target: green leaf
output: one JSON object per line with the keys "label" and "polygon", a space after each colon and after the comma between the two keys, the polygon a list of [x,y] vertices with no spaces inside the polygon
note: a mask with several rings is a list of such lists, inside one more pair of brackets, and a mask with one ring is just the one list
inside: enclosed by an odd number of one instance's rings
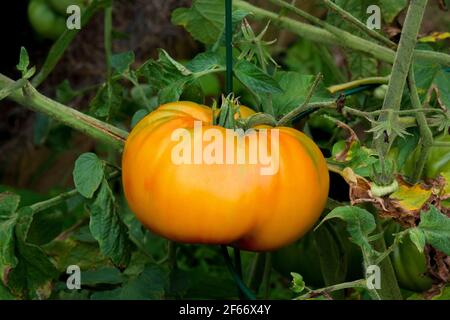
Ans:
{"label": "green leaf", "polygon": [[17,265],[18,261],[15,255],[14,234],[15,227],[17,219],[17,214],[15,214],[20,202],[20,197],[12,193],[6,192],[4,193],[0,193],[0,278],[4,281],[10,269],[15,267]]}
{"label": "green leaf", "polygon": [[67,239],[62,241],[56,240],[49,243],[43,246],[42,247],[48,255],[52,256],[56,264],[58,270],[65,273],[68,266],[73,265],[78,265],[81,270],[87,270],[97,268],[108,265],[110,264],[109,260],[101,254],[97,242],[93,243],[81,242],[75,241],[71,239]]}
{"label": "green leaf", "polygon": [[374,250],[369,242],[368,236],[375,230],[376,226],[374,218],[372,214],[366,210],[358,207],[350,206],[343,206],[334,209],[322,220],[319,226],[328,220],[336,218],[342,219],[346,222],[347,226],[346,225],[347,230],[351,236],[351,240],[356,244],[362,248],[365,252],[369,254],[373,254]]}
{"label": "green leaf", "polygon": [[275,79],[265,73],[259,68],[253,64],[245,60],[241,60],[235,64],[234,69],[234,74],[247,88],[256,93],[279,93],[283,92]]}
{"label": "green leaf", "polygon": [[439,211],[435,206],[431,206],[429,211],[427,212],[422,211],[420,215],[421,220],[418,226],[418,229],[423,232],[427,243],[431,245],[435,248],[441,251],[447,255],[450,255],[450,218],[445,215]]}
{"label": "green leaf", "polygon": [[133,51],[130,51],[121,53],[111,55],[111,67],[115,70],[117,74],[123,74],[127,71],[128,71],[131,65],[135,60],[135,56]]}
{"label": "green leaf", "polygon": [[416,246],[419,251],[419,252],[423,253],[426,242],[426,240],[425,235],[423,231],[417,228],[413,228],[409,230],[409,236],[411,240]]}
{"label": "green leaf", "polygon": [[351,79],[354,80],[368,77],[372,76],[376,76],[378,73],[378,63],[376,59],[363,55],[359,53],[352,52],[347,53],[349,68],[351,73]]}
{"label": "green leaf", "polygon": [[[286,72],[282,71],[275,74],[275,79],[279,84],[281,91],[273,94],[273,107],[276,115],[279,116],[286,114],[302,104],[305,100],[305,98],[315,78],[315,76],[301,74],[297,72]],[[328,102],[334,100],[329,93],[323,86],[319,86],[319,89],[314,94],[310,102]]]}
{"label": "green leaf", "polygon": [[114,113],[118,111],[122,105],[124,88],[120,84],[116,82],[107,83],[102,86],[93,99],[90,104],[90,112],[95,116],[101,118],[108,118]]}
{"label": "green leaf", "polygon": [[147,80],[151,87],[159,91],[158,96],[160,104],[179,100],[180,97],[183,92],[185,86],[188,82],[193,80],[192,72],[171,58],[165,50],[160,50],[158,60],[149,60],[142,65],[137,71],[138,76],[142,76]]}
{"label": "green leaf", "polygon": [[122,283],[124,279],[121,273],[117,268],[109,267],[103,267],[96,270],[86,270],[81,273],[81,285],[83,286],[87,285],[88,286],[92,286],[102,284],[111,284],[113,285]]}
{"label": "green leaf", "polygon": [[148,112],[146,109],[141,109],[137,111],[136,112],[133,116],[131,120],[131,128],[135,128],[133,127],[149,113]]}
{"label": "green leaf", "polygon": [[6,287],[5,287],[1,281],[0,282],[0,300],[14,300],[15,298]]}
{"label": "green leaf", "polygon": [[199,54],[186,64],[186,67],[193,72],[196,73],[214,69],[218,67],[224,67],[225,63],[224,57],[222,54],[215,52],[204,52]]}
{"label": "green leaf", "polygon": [[[325,285],[328,286],[344,282],[347,274],[348,262],[346,250],[342,246],[343,241],[340,241],[339,236],[331,224],[327,223],[313,233],[314,244],[316,247],[318,253],[320,264],[320,268]],[[342,231],[345,235],[345,231],[342,227]]]}
{"label": "green leaf", "polygon": [[33,143],[36,145],[42,145],[46,141],[51,129],[52,121],[49,117],[41,113],[37,113],[36,116],[33,127]]}
{"label": "green leaf", "polygon": [[4,193],[0,193],[0,223],[2,219],[6,219],[10,218],[13,213],[15,213],[19,205],[20,201],[20,196],[17,195],[9,192],[2,192]]}
{"label": "green leaf", "polygon": [[15,239],[14,234],[14,230],[16,223],[16,216],[12,216],[11,218],[4,220],[0,220],[0,278],[5,282],[9,270],[17,265],[18,261],[15,254],[15,247],[14,243]]}
{"label": "green leaf", "polygon": [[90,299],[97,300],[142,300],[163,299],[168,277],[167,273],[158,266],[151,266],[146,268],[137,278],[132,279],[121,287],[110,291],[97,292],[92,295]]}
{"label": "green leaf", "polygon": [[69,81],[66,78],[64,81],[59,84],[56,88],[56,100],[62,104],[66,104],[73,100],[74,98],[80,94],[81,93],[73,89],[70,85]]}
{"label": "green leaf", "polygon": [[16,246],[17,254],[19,258],[16,267],[9,272],[7,285],[15,295],[22,295],[25,291],[30,298],[47,298],[50,294],[50,286],[51,281],[57,278],[59,274],[55,267],[44,253],[39,247],[24,243],[20,238],[16,242]]}
{"label": "green leaf", "polygon": [[417,89],[422,102],[424,100],[430,87],[434,86],[438,92],[440,100],[447,109],[450,108],[450,73],[445,71],[440,64],[427,61],[420,60],[416,60],[414,64],[414,70],[416,81]]}
{"label": "green leaf", "polygon": [[30,78],[34,75],[36,71],[36,67],[34,65],[33,67],[29,69],[23,74],[23,78],[25,79],[29,79]]}
{"label": "green leaf", "polygon": [[130,258],[131,244],[128,237],[127,228],[116,210],[115,200],[112,191],[109,186],[107,181],[103,179],[100,189],[91,207],[90,231],[99,244],[102,254],[110,258],[116,266],[126,266],[128,263]]}
{"label": "green leaf", "polygon": [[402,10],[405,9],[408,4],[408,0],[394,0],[396,1],[388,0],[378,0],[384,20],[388,23],[392,23],[393,21]]}
{"label": "green leaf", "polygon": [[293,272],[291,272],[291,276],[293,277],[291,284],[291,287],[290,287],[292,291],[299,294],[305,290],[305,281],[304,283],[303,278],[300,274]]}
{"label": "green leaf", "polygon": [[78,192],[83,196],[87,198],[91,198],[95,192],[99,187],[104,177],[104,167],[102,161],[98,158],[96,154],[92,153],[84,153],[76,160],[75,165],[73,172],[73,177],[75,186]]}
{"label": "green leaf", "polygon": [[26,72],[30,62],[29,60],[29,56],[27,51],[26,48],[22,47],[21,46],[19,62],[17,66],[16,66],[18,70],[22,72],[23,76]]}
{"label": "green leaf", "polygon": [[[172,16],[172,23],[182,26],[197,40],[205,44],[214,44],[220,40],[224,31],[225,19],[224,11],[225,5],[225,0],[195,0],[190,8],[179,8],[173,11]],[[235,10],[233,13],[233,20],[234,26],[248,14],[241,10]]]}

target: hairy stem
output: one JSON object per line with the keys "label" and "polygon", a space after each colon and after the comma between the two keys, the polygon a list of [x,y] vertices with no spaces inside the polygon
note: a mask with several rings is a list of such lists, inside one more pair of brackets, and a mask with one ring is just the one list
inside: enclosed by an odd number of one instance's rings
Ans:
{"label": "hairy stem", "polygon": [[[50,208],[58,205],[64,201],[78,195],[78,190],[74,189],[67,192],[61,193],[59,195],[49,199],[39,202],[30,205],[30,207],[34,213],[40,212]],[[114,171],[107,176],[108,180],[118,177],[121,173],[118,171]]]}
{"label": "hairy stem", "polygon": [[359,280],[342,283],[314,290],[312,290],[309,292],[303,295],[296,298],[294,299],[297,300],[303,300],[315,297],[333,292],[345,289],[352,288],[365,288],[366,286],[366,281],[365,279],[361,279]]}
{"label": "hairy stem", "polygon": [[[97,140],[113,147],[118,151],[122,150],[123,146],[128,134],[127,132],[97,119],[89,116],[74,109],[52,100],[36,91],[29,83],[26,87],[26,95],[20,90],[13,91],[8,98],[34,111],[40,112],[44,114]],[[9,86],[14,82],[9,78],[0,73],[0,89]]]}
{"label": "hairy stem", "polygon": [[373,30],[368,28],[365,24],[355,17],[350,13],[340,7],[330,0],[322,0],[328,8],[332,10],[338,14],[346,21],[347,21],[361,31],[365,33],[369,36],[387,46],[394,49],[398,46],[393,42],[379,33]]}
{"label": "hairy stem", "polygon": [[[287,17],[281,16],[276,13],[260,8],[242,0],[234,0],[234,7],[251,12],[256,19],[263,20],[269,19],[276,25],[290,31],[295,34],[314,42],[321,43],[334,46],[335,45],[363,52],[382,61],[393,63],[395,58],[395,52],[391,49],[374,43],[344,31],[338,37],[329,31],[322,28],[303,23]],[[433,61],[450,67],[450,55],[438,52],[434,52],[423,50],[415,50],[415,57],[429,61]]]}
{"label": "hairy stem", "polygon": [[[428,125],[426,117],[423,112],[416,112],[416,119],[419,126],[420,134],[421,138],[420,143],[420,156],[416,165],[416,169],[413,174],[412,179],[412,183],[417,183],[422,175],[429,152],[433,144],[433,133]],[[411,96],[411,102],[414,109],[423,108],[418,94],[417,89],[413,67],[412,65],[409,72],[408,81],[409,89]]]}
{"label": "hairy stem", "polygon": [[[402,34],[392,70],[388,88],[382,109],[385,110],[389,109],[395,111],[399,110],[406,81],[413,57],[414,51],[417,41],[417,36],[419,32],[426,6],[428,0],[411,0],[403,28]],[[387,153],[395,138],[396,137],[392,137],[387,144],[384,138],[385,137],[381,136],[375,139],[374,144],[382,160]],[[395,114],[389,113],[387,114],[381,114],[379,118],[379,122],[384,121],[394,121]]]}

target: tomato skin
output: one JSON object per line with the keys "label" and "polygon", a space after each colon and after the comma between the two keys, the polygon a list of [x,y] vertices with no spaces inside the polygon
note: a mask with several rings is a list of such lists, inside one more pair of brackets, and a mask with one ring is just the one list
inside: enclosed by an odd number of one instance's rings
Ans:
{"label": "tomato skin", "polygon": [[279,127],[279,171],[273,175],[260,175],[260,164],[174,164],[171,158],[171,151],[179,142],[170,140],[175,129],[184,128],[192,131],[195,120],[203,122],[203,130],[211,128],[217,129],[224,134],[225,128],[211,125],[212,110],[208,107],[189,102],[176,102],[163,105],[142,119],[133,129],[126,142],[122,160],[122,178],[125,195],[130,207],[140,221],[153,232],[172,240],[185,243],[224,244],[231,244],[245,250],[256,251],[266,251],[273,250],[293,242],[310,230],[319,217],[326,203],[329,185],[329,177],[326,162],[318,147],[304,134],[292,128]]}
{"label": "tomato skin", "polygon": [[45,0],[31,0],[28,6],[28,17],[29,21],[36,33],[45,38],[55,40],[65,31],[66,27],[66,22],[64,17],[59,15],[56,12],[55,13]]}
{"label": "tomato skin", "polygon": [[[427,263],[425,253],[420,252],[411,240],[409,236],[406,236],[398,246],[394,250],[391,254],[391,259],[399,284],[401,288],[416,292],[422,292],[431,288],[433,280],[426,275],[427,269]],[[391,245],[394,238],[392,234],[402,231],[400,225],[392,222],[386,229],[385,237],[387,245]]]}

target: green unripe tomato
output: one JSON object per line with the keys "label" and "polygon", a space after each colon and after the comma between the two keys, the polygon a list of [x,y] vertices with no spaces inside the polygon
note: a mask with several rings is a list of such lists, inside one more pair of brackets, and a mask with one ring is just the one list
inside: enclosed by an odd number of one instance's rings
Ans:
{"label": "green unripe tomato", "polygon": [[305,282],[309,285],[315,287],[320,287],[324,286],[324,281],[321,273],[320,264],[319,253],[314,243],[314,240],[311,233],[309,233],[299,241],[293,244],[276,251],[272,253],[272,258],[274,269],[278,271],[282,275],[287,278],[290,278],[290,273],[295,272],[301,274]]}
{"label": "green unripe tomato", "polygon": [[[427,263],[425,253],[419,251],[416,246],[407,235],[391,254],[391,261],[397,277],[397,279],[401,288],[416,292],[422,292],[431,288],[432,284],[432,279],[426,275],[427,269]],[[397,233],[401,231],[400,225],[396,223],[390,223],[386,229],[385,236],[387,245],[391,245],[393,242],[393,233]]]}
{"label": "green unripe tomato", "polygon": [[30,23],[35,31],[41,36],[48,39],[55,40],[65,31],[66,27],[66,23],[65,18],[55,13],[49,5],[43,0],[31,0],[28,6],[28,16]]}
{"label": "green unripe tomato", "polygon": [[[431,148],[427,159],[425,163],[423,174],[422,173],[423,178],[428,178],[432,179],[443,173],[450,173],[450,147],[437,146]],[[405,176],[410,177],[416,169],[416,165],[418,161],[420,156],[418,147],[417,147],[407,160],[401,171]],[[441,135],[434,138],[434,141],[441,142],[445,142],[450,143],[450,135],[446,134],[447,135]]]}
{"label": "green unripe tomato", "polygon": [[308,121],[309,126],[312,128],[319,129],[324,132],[331,134],[333,133],[336,128],[337,127],[335,122],[322,114],[323,115],[318,114],[320,115],[313,115]]}
{"label": "green unripe tomato", "polygon": [[82,9],[84,5],[83,1],[81,0],[47,0],[48,3],[55,12],[61,15],[65,16],[67,13],[67,8],[71,5],[77,5]]}
{"label": "green unripe tomato", "polygon": [[384,100],[385,97],[387,92],[388,86],[386,85],[381,85],[374,90],[373,94],[376,99],[380,100]]}

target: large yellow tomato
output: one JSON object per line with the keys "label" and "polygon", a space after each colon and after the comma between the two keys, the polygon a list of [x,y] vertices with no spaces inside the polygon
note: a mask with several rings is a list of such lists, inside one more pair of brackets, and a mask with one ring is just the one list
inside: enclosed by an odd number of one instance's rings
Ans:
{"label": "large yellow tomato", "polygon": [[[296,240],[310,230],[319,218],[327,200],[329,185],[329,176],[325,160],[317,146],[306,135],[292,128],[283,127],[266,129],[268,155],[275,157],[275,149],[278,154],[278,170],[270,174],[261,174],[263,168],[267,168],[267,163],[248,161],[251,152],[250,143],[235,144],[232,152],[238,152],[241,147],[246,157],[245,163],[196,162],[180,163],[173,160],[173,151],[181,143],[172,136],[177,129],[184,129],[193,140],[192,153],[200,145],[204,153],[212,147],[206,143],[196,145],[195,126],[201,123],[204,132],[212,128],[225,135],[227,129],[212,125],[212,108],[189,102],[176,102],[163,105],[142,119],[131,132],[126,142],[122,162],[122,176],[125,195],[131,209],[145,226],[155,233],[174,241],[186,243],[221,244],[233,245],[245,250],[258,251],[267,251],[279,248]],[[245,133],[243,141],[248,142],[256,136],[257,141],[264,139],[258,133],[265,129],[257,129]],[[252,112],[243,107],[241,114],[246,117]],[[278,138],[271,133],[278,131]]]}

